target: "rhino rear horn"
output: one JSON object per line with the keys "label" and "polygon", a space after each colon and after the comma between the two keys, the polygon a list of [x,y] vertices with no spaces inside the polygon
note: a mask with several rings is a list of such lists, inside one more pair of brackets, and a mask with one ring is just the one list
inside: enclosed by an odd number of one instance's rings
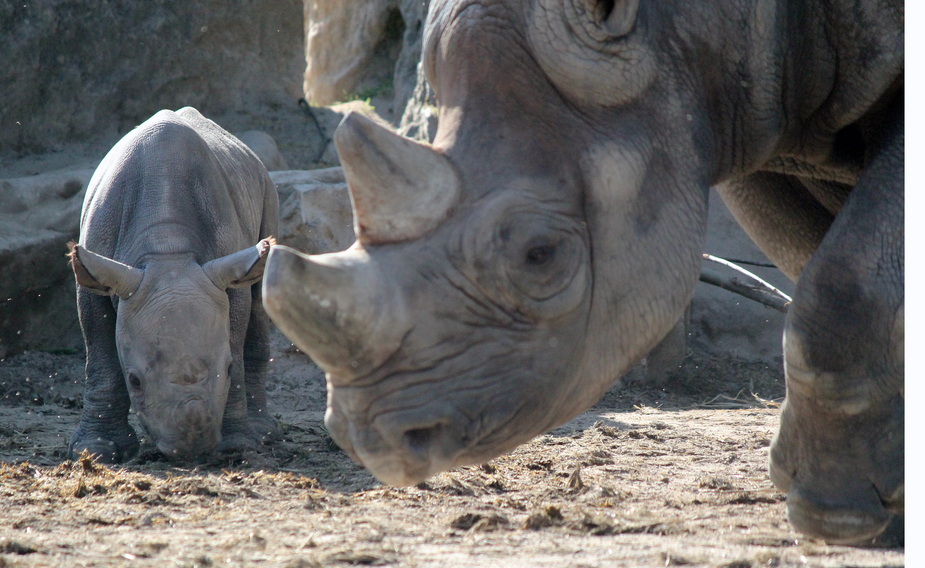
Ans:
{"label": "rhino rear horn", "polygon": [[271,247],[276,244],[275,238],[271,236],[258,242],[255,246],[208,262],[202,266],[203,270],[209,278],[219,289],[238,288],[249,286],[259,282],[262,278],[267,257]]}
{"label": "rhino rear horn", "polygon": [[78,284],[83,288],[96,294],[108,296],[115,294],[122,300],[129,298],[138,289],[145,271],[127,265],[88,250],[77,243],[72,242],[68,244],[70,252],[68,256]]}
{"label": "rhino rear horn", "polygon": [[342,121],[334,135],[334,140],[350,190],[354,211],[355,228],[359,242],[364,245],[406,241],[416,238],[436,228],[447,216],[459,199],[461,188],[459,175],[448,159],[428,145],[412,141],[396,134],[359,113],[349,113]]}

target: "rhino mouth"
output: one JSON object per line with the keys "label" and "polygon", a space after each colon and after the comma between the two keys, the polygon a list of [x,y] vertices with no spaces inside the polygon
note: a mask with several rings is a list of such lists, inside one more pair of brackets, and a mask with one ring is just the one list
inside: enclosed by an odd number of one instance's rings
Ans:
{"label": "rhino mouth", "polygon": [[[459,466],[483,463],[532,438],[538,432],[521,430],[517,425],[530,424],[545,426],[525,416],[539,407],[527,401],[516,401],[513,396],[497,397],[488,392],[483,395],[491,404],[472,403],[471,391],[462,397],[459,390],[450,391],[417,406],[403,405],[376,411],[375,407],[387,404],[382,401],[368,403],[366,388],[347,387],[331,389],[325,423],[334,441],[354,459],[368,469],[382,482],[394,486],[407,486],[419,483],[438,473]],[[388,398],[399,399],[406,388],[393,392]],[[366,412],[350,412],[357,408],[365,408]],[[465,407],[458,405],[463,400],[468,402]],[[429,388],[439,388],[429,382]]]}
{"label": "rhino mouth", "polygon": [[164,417],[151,415],[151,412],[138,412],[138,418],[145,430],[161,453],[169,459],[187,460],[211,454],[222,442],[221,426],[223,415],[221,407],[217,413],[202,397],[190,396],[175,406],[172,411],[168,411]]}

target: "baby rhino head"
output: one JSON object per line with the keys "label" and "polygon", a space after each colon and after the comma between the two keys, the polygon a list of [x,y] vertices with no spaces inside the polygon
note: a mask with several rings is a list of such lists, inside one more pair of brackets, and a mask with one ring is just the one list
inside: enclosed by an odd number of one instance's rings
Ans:
{"label": "baby rhino head", "polygon": [[131,402],[142,424],[161,452],[171,458],[188,459],[213,452],[222,440],[221,427],[232,373],[243,373],[242,361],[232,355],[230,341],[230,306],[226,289],[249,286],[260,280],[269,248],[273,238],[258,242],[257,246],[200,265],[189,255],[170,255],[149,258],[143,269],[129,266],[92,252],[75,243],[71,248],[72,265],[79,285],[92,293],[118,296],[115,344]]}

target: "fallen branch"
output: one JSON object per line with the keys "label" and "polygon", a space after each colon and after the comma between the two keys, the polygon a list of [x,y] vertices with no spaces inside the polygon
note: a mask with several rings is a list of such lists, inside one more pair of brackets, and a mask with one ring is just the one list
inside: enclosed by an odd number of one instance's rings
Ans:
{"label": "fallen branch", "polygon": [[684,408],[689,409],[698,408],[717,409],[736,410],[762,408],[771,409],[779,409],[783,399],[771,400],[762,398],[755,393],[751,393],[753,400],[741,397],[745,391],[743,389],[733,397],[722,394],[720,394],[704,402]]}
{"label": "fallen branch", "polygon": [[700,277],[700,281],[707,283],[738,294],[750,299],[756,301],[781,312],[786,313],[792,298],[754,274],[733,263],[715,256],[704,253],[703,258],[708,261],[723,265],[734,270],[747,277],[747,282],[735,276],[726,276],[708,268],[702,268]]}

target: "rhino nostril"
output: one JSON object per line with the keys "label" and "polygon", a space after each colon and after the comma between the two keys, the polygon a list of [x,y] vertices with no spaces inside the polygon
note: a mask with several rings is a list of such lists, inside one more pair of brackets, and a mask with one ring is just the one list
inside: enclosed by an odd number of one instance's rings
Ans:
{"label": "rhino nostril", "polygon": [[409,429],[404,434],[404,438],[407,445],[410,450],[415,453],[426,453],[429,447],[439,436],[443,428],[443,424],[439,424],[430,427]]}

